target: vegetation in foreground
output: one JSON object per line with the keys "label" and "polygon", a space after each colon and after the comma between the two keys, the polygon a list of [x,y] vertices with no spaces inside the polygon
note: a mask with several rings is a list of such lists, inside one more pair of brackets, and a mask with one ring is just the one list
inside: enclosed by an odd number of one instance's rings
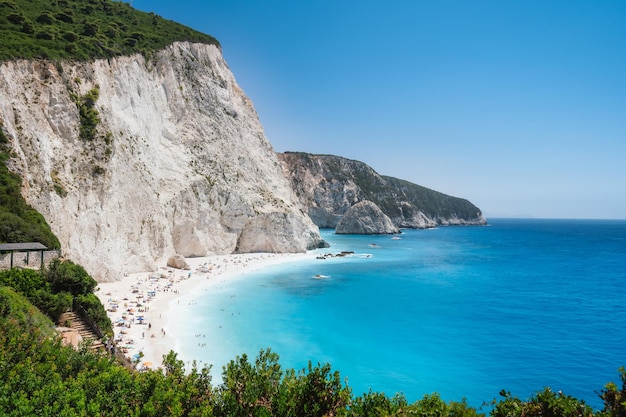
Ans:
{"label": "vegetation in foreground", "polygon": [[18,59],[40,58],[54,60],[87,60],[139,53],[147,55],[176,41],[188,41],[219,45],[218,41],[212,37],[175,22],[163,18],[153,13],[142,12],[121,1],[102,0],[0,0],[0,61]]}
{"label": "vegetation in foreground", "polygon": [[82,307],[106,336],[113,337],[112,324],[106,313],[103,305],[93,291],[98,283],[86,272],[83,267],[72,262],[56,259],[51,262],[49,267],[41,271],[30,269],[9,269],[0,271],[0,287],[9,287],[23,296],[35,307],[52,321],[57,322],[63,312],[72,310],[77,305]]}
{"label": "vegetation in foreground", "polygon": [[[139,372],[125,367],[110,355],[94,353],[86,346],[78,350],[64,346],[54,331],[52,321],[29,302],[21,292],[34,293],[32,286],[42,285],[34,276],[26,275],[28,285],[10,280],[4,274],[0,292],[0,415],[7,416],[292,416],[429,416],[472,417],[486,415],[481,410],[471,407],[465,402],[445,401],[437,394],[429,394],[411,404],[400,394],[390,397],[382,393],[372,391],[355,397],[349,387],[343,383],[339,373],[326,364],[311,365],[300,371],[282,368],[277,354],[268,349],[263,351],[252,361],[245,355],[239,356],[223,368],[223,384],[213,387],[209,368],[198,369],[195,363],[188,370],[173,351],[164,356],[164,369]],[[582,401],[547,388],[525,401],[505,392],[501,392],[502,398],[488,405],[490,417],[558,417],[626,417],[626,371],[621,369],[621,387],[609,382],[600,395],[604,402],[604,409],[596,412]],[[82,294],[92,285],[87,279],[72,280],[75,275],[69,274],[63,280],[51,282],[49,288],[74,288]],[[65,266],[73,271],[74,265]]]}

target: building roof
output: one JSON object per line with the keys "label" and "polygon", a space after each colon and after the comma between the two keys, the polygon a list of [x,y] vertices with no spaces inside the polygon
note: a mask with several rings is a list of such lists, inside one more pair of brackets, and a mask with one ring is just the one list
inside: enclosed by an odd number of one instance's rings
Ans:
{"label": "building roof", "polygon": [[45,250],[48,248],[42,244],[38,242],[28,242],[26,243],[8,243],[0,244],[0,252],[22,251],[26,251]]}

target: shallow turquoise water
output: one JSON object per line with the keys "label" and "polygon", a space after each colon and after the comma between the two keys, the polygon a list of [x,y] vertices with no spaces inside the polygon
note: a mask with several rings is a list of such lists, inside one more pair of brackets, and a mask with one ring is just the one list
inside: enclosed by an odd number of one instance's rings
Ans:
{"label": "shallow turquoise water", "polygon": [[[355,251],[355,256],[284,264],[226,283],[217,281],[209,292],[193,295],[193,303],[182,310],[181,325],[172,331],[181,343],[176,347],[182,359],[212,363],[217,383],[222,366],[244,351],[254,358],[260,349],[270,347],[280,355],[283,367],[301,369],[310,361],[328,362],[345,377],[356,395],[372,389],[390,394],[401,391],[413,402],[426,393],[438,392],[445,400],[459,400],[464,397],[474,406],[497,397],[502,388],[523,399],[547,386],[584,400],[596,408],[602,406],[597,394],[607,381],[618,381],[617,369],[626,363],[626,296],[623,291],[626,280],[626,221],[543,220],[493,219],[487,227],[444,227],[432,230],[407,230],[398,241],[386,236],[341,236],[323,230],[323,236],[333,247],[320,252]],[[317,273],[329,277],[317,280]]]}

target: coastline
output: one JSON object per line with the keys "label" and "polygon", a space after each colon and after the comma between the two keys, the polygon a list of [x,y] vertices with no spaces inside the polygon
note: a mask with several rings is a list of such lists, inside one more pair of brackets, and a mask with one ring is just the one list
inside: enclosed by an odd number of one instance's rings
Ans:
{"label": "coastline", "polygon": [[96,294],[104,306],[113,325],[114,336],[118,349],[122,349],[126,357],[136,363],[137,369],[156,368],[162,367],[163,356],[176,349],[177,340],[168,331],[177,324],[176,316],[173,312],[181,298],[211,290],[217,279],[221,282],[240,277],[252,271],[256,271],[272,265],[314,258],[316,253],[308,253],[286,254],[263,253],[218,255],[185,259],[191,269],[185,270],[162,266],[156,271],[151,271],[129,274],[113,282],[99,283]]}

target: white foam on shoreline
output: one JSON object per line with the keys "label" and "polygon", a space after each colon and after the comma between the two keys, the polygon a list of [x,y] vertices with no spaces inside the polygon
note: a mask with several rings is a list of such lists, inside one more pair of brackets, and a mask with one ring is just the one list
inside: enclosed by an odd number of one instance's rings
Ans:
{"label": "white foam on shoreline", "polygon": [[[124,349],[125,355],[131,359],[141,352],[142,356],[138,363],[138,368],[147,367],[156,368],[162,366],[162,358],[171,350],[180,351],[180,341],[171,336],[178,323],[178,317],[184,304],[195,294],[199,295],[216,287],[215,283],[242,277],[247,273],[260,270],[267,266],[313,258],[315,254],[311,252],[299,254],[275,254],[265,253],[225,255],[185,259],[190,267],[189,271],[162,266],[158,271],[137,273],[122,277],[118,281],[99,284],[96,293],[105,307],[114,327],[114,334],[118,348]],[[160,274],[162,278],[150,278]],[[111,307],[117,304],[117,310]]]}

